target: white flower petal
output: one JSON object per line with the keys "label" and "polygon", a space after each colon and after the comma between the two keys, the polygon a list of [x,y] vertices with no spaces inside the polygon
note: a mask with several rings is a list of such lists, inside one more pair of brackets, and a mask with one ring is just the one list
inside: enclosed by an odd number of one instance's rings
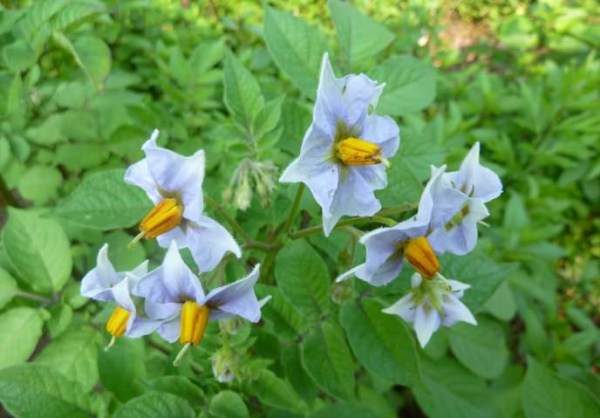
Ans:
{"label": "white flower petal", "polygon": [[156,321],[145,318],[141,318],[136,316],[131,316],[128,322],[127,329],[125,335],[130,338],[138,338],[153,333],[161,325],[161,321]]}
{"label": "white flower petal", "polygon": [[130,295],[130,286],[131,284],[127,276],[111,288],[113,299],[116,303],[119,306],[126,310],[131,314],[135,314],[136,310],[135,304],[133,302]]}
{"label": "white flower petal", "polygon": [[444,312],[443,325],[446,326],[451,326],[460,321],[468,323],[474,325],[478,325],[476,320],[468,308],[455,296],[451,294],[444,296],[443,310]]}
{"label": "white flower petal", "polygon": [[145,158],[128,167],[123,178],[125,182],[139,187],[146,192],[147,195],[154,204],[159,203],[163,198],[160,193],[157,185],[148,168],[148,160]]}
{"label": "white flower petal", "polygon": [[168,248],[172,242],[176,243],[178,248],[182,249],[187,247],[187,241],[185,233],[181,227],[178,226],[156,237],[156,239],[159,245],[164,248]]}
{"label": "white flower petal", "polygon": [[156,137],[154,134],[143,146],[149,171],[153,179],[163,192],[163,197],[180,197],[184,206],[183,216],[187,219],[195,221],[201,216],[204,207],[203,203],[202,188],[205,166],[204,150],[197,151],[194,155],[187,157],[156,145]]}
{"label": "white flower petal", "polygon": [[213,270],[227,252],[232,252],[237,258],[241,257],[241,249],[232,236],[224,227],[214,220],[206,216],[201,216],[197,223],[193,224],[187,226],[186,235],[187,246],[190,250],[200,272],[205,272]]}
{"label": "white flower petal", "polygon": [[207,296],[206,303],[211,309],[211,317],[214,319],[213,313],[221,312],[239,316],[253,322],[258,322],[261,316],[260,305],[254,291],[254,287],[259,277],[260,269],[260,265],[256,265],[250,274],[244,278],[230,284],[212,290]]}
{"label": "white flower petal", "polygon": [[99,251],[97,257],[97,264],[95,268],[88,272],[81,282],[81,295],[86,297],[101,301],[108,301],[112,300],[111,287],[122,280],[122,276],[116,272],[108,257],[108,244],[104,244]]}
{"label": "white flower petal", "polygon": [[359,135],[363,139],[377,144],[381,147],[384,157],[389,158],[395,155],[400,145],[400,131],[398,126],[392,118],[388,116],[372,115],[368,115],[365,120],[362,133]]}
{"label": "white flower petal", "polygon": [[180,333],[180,322],[179,318],[175,318],[175,319],[161,323],[157,330],[157,332],[162,338],[168,342],[172,343],[176,342],[179,337]]}
{"label": "white flower petal", "polygon": [[412,294],[410,293],[401,298],[395,303],[382,311],[389,314],[397,315],[406,321],[410,323],[414,321],[415,317],[416,310],[416,306],[412,299]]}
{"label": "white flower petal", "polygon": [[161,278],[165,288],[171,297],[170,301],[181,301],[183,297],[200,303],[204,303],[205,297],[204,291],[197,277],[185,263],[182,258],[177,245],[173,242],[170,246],[163,262],[161,266],[162,274]]}
{"label": "white flower petal", "polygon": [[420,345],[424,348],[427,344],[434,332],[439,329],[441,322],[439,313],[431,307],[421,304],[416,308],[414,320],[414,328]]}
{"label": "white flower petal", "polygon": [[479,164],[480,145],[477,141],[473,146],[463,161],[457,174],[455,179],[458,187],[464,187],[467,194],[473,197],[482,199],[484,203],[499,196],[502,192],[502,184],[498,176],[491,170]]}

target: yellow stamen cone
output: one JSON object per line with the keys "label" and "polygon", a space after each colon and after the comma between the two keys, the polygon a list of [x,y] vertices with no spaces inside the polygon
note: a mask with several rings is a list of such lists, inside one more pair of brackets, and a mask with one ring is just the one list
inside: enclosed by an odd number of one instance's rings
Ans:
{"label": "yellow stamen cone", "polygon": [[198,345],[204,335],[208,321],[210,311],[208,307],[204,305],[200,305],[193,301],[186,301],[183,305],[181,313],[180,332],[179,342],[182,344],[189,344]]}
{"label": "yellow stamen cone", "polygon": [[431,279],[440,271],[440,265],[437,257],[426,237],[421,236],[409,240],[404,247],[404,256],[424,278]]}
{"label": "yellow stamen cone", "polygon": [[143,219],[140,223],[139,226],[141,233],[131,242],[134,243],[143,237],[149,239],[155,238],[160,235],[174,228],[180,224],[182,219],[183,209],[176,199],[172,198],[166,198],[157,204]]}
{"label": "yellow stamen cone", "polygon": [[358,138],[350,137],[339,141],[336,145],[336,156],[343,164],[352,166],[355,165],[361,166],[379,164],[385,161],[381,154],[381,149],[377,144]]}
{"label": "yellow stamen cone", "polygon": [[113,338],[107,349],[114,344],[114,339],[121,336],[125,333],[130,315],[130,312],[119,306],[117,306],[112,313],[107,322],[105,328],[107,332],[111,334]]}

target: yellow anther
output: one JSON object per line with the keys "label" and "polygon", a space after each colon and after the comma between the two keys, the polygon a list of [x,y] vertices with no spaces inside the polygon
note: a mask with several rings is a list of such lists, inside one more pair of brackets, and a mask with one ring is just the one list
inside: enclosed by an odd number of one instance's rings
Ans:
{"label": "yellow anther", "polygon": [[106,331],[110,333],[114,337],[121,337],[125,333],[127,326],[127,322],[131,313],[119,306],[117,306],[112,313],[106,324]]}
{"label": "yellow anther", "polygon": [[140,234],[133,239],[132,244],[143,238],[152,239],[172,229],[180,224],[182,219],[183,208],[175,198],[166,198],[157,204],[143,219],[139,224]]}
{"label": "yellow anther", "polygon": [[208,321],[210,311],[208,307],[204,305],[200,305],[193,301],[186,301],[183,305],[181,313],[180,332],[179,342],[182,344],[187,344],[198,345],[201,341],[204,335]]}
{"label": "yellow anther", "polygon": [[338,142],[335,150],[337,158],[345,165],[370,165],[382,163],[386,163],[386,159],[381,156],[381,149],[377,144],[361,139],[353,137],[349,137]]}
{"label": "yellow anther", "polygon": [[437,275],[440,269],[440,265],[437,257],[426,237],[421,236],[409,240],[405,245],[403,249],[405,257],[424,278],[430,279]]}

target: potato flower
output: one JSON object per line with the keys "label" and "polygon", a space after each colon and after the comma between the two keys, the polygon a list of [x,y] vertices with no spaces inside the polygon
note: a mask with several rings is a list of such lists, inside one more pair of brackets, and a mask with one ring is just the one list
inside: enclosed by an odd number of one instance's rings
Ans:
{"label": "potato flower", "polygon": [[141,278],[134,289],[134,294],[145,299],[145,311],[150,319],[160,322],[156,332],[166,341],[173,342],[177,340],[184,345],[175,362],[176,364],[191,345],[198,345],[202,339],[209,320],[220,320],[238,316],[255,323],[259,321],[261,316],[261,307],[266,300],[259,302],[254,292],[254,286],[259,277],[259,265],[256,265],[249,275],[233,283],[214,289],[206,294],[198,278],[183,261],[176,243],[172,241],[161,266]]}
{"label": "potato flower", "polygon": [[449,327],[460,321],[477,326],[477,321],[467,307],[460,300],[465,292],[470,286],[461,282],[438,277],[434,280],[423,280],[421,274],[414,273],[411,280],[412,290],[391,306],[382,311],[386,313],[396,315],[413,324],[417,338],[421,347],[425,347],[433,334],[442,326]]}
{"label": "potato flower", "polygon": [[149,334],[154,331],[158,323],[137,316],[136,306],[131,297],[131,290],[139,278],[147,272],[147,260],[129,272],[117,272],[108,257],[108,244],[104,244],[97,254],[97,266],[87,273],[81,283],[81,294],[85,297],[104,302],[115,302],[116,306],[106,324],[106,331],[110,333],[112,337],[107,349],[113,345],[116,339],[124,335],[134,338]]}
{"label": "potato flower", "polygon": [[479,143],[475,143],[463,161],[458,171],[443,174],[442,187],[460,193],[464,199],[463,204],[458,208],[450,219],[441,226],[434,229],[429,236],[430,241],[438,253],[448,252],[458,255],[463,255],[473,250],[477,242],[478,231],[476,226],[489,215],[485,203],[498,197],[502,192],[502,184],[498,176],[492,170],[479,164],[479,154],[480,148]]}
{"label": "potato flower", "polygon": [[399,274],[406,259],[424,278],[432,278],[439,274],[440,265],[434,249],[427,236],[433,227],[444,225],[460,205],[464,202],[464,198],[459,192],[446,188],[442,188],[442,176],[445,170],[445,166],[432,170],[432,175],[425,188],[420,199],[417,214],[411,218],[392,227],[384,227],[376,229],[364,235],[360,241],[366,248],[366,259],[364,263],[355,267],[337,278],[338,282],[354,276],[375,286],[381,286],[387,284]]}
{"label": "potato flower", "polygon": [[189,248],[199,270],[203,272],[212,270],[229,250],[239,258],[241,254],[240,248],[229,232],[220,224],[203,213],[204,207],[202,191],[205,165],[205,158],[202,149],[188,158],[156,145],[159,130],[154,130],[151,137],[142,147],[145,154],[145,158],[129,167],[125,174],[125,181],[143,189],[155,206],[139,224],[141,232],[134,240],[156,238],[161,247],[167,248],[171,242],[176,242],[179,248]]}
{"label": "potato flower", "polygon": [[387,184],[386,168],[388,159],[395,154],[399,146],[399,128],[392,118],[371,113],[384,87],[362,74],[351,74],[340,78],[336,78],[326,53],[322,61],[319,84],[313,114],[313,120],[304,137],[299,157],[292,162],[282,174],[280,181],[285,183],[300,182],[305,183],[322,209],[324,233],[327,237],[343,215],[366,216],[374,215],[382,206],[373,191],[385,188]]}

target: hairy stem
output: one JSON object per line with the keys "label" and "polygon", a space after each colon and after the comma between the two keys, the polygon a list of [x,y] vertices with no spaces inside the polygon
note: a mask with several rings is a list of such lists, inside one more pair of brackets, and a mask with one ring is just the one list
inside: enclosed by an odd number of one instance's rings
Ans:
{"label": "hairy stem", "polygon": [[217,202],[208,196],[204,196],[206,201],[229,225],[242,237],[245,242],[255,242],[251,236],[244,230],[234,218],[230,216],[222,206]]}
{"label": "hairy stem", "polygon": [[293,204],[283,228],[283,233],[288,233],[295,218],[299,210],[302,199],[303,193],[305,188],[304,184],[301,183],[298,187],[294,200]]}
{"label": "hairy stem", "polygon": [[[365,224],[376,223],[388,226],[394,226],[397,222],[393,219],[376,215],[371,217],[358,217],[347,219],[341,221],[336,224],[335,229],[337,229],[348,226],[362,225]],[[293,232],[289,234],[291,239],[295,240],[319,233],[322,231],[322,225],[316,225]]]}

